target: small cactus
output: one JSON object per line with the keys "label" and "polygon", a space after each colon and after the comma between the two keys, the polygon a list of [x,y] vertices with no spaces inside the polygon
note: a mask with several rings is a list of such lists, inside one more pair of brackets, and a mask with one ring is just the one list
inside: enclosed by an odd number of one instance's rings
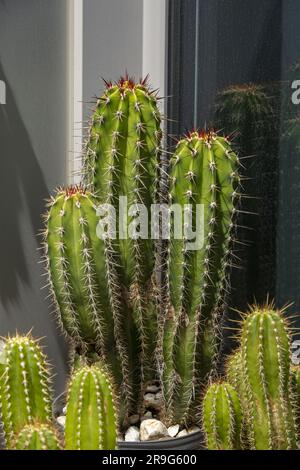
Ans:
{"label": "small cactus", "polygon": [[232,253],[237,205],[240,196],[239,191],[238,158],[232,151],[228,140],[211,131],[191,132],[179,142],[171,162],[170,175],[170,204],[179,205],[184,215],[188,209],[193,220],[192,227],[195,232],[196,211],[201,204],[204,212],[202,224],[196,228],[198,235],[203,228],[203,240],[199,240],[201,245],[190,248],[191,241],[186,235],[187,224],[182,216],[183,239],[174,239],[174,224],[171,223],[171,241],[168,248],[166,277],[168,286],[168,296],[162,335],[163,339],[161,364],[164,393],[169,420],[180,424],[195,419],[192,403],[197,403],[206,380],[216,367],[220,337],[220,318],[223,312],[226,299],[226,293],[229,289],[228,274],[232,261]]}
{"label": "small cactus", "polygon": [[203,402],[203,423],[207,444],[208,450],[237,450],[241,449],[241,434],[243,417],[239,398],[237,393],[231,385],[226,383],[212,384],[208,389]]}
{"label": "small cactus", "polygon": [[14,436],[21,431],[24,426],[31,424],[37,421],[41,423],[50,423],[52,414],[51,410],[52,400],[49,385],[49,371],[45,357],[37,343],[29,336],[17,336],[6,340],[1,356],[0,396],[1,412],[2,419],[7,447],[11,447]]}
{"label": "small cactus", "polygon": [[290,360],[290,340],[288,327],[281,311],[276,311],[271,304],[261,308],[254,306],[244,320],[241,335],[241,347],[243,378],[245,385],[245,405],[248,411],[246,416],[249,442],[251,449],[264,450],[270,449],[274,450],[295,449],[296,445],[295,415],[292,404],[293,396],[291,385]]}
{"label": "small cactus", "polygon": [[108,375],[97,365],[95,365],[77,370],[72,377],[68,390],[65,435],[65,444],[66,450],[113,450],[116,446],[116,414],[112,389]]}
{"label": "small cactus", "polygon": [[61,449],[59,441],[55,430],[50,426],[43,424],[32,424],[25,426],[17,436],[14,443],[13,448],[16,450],[59,450]]}

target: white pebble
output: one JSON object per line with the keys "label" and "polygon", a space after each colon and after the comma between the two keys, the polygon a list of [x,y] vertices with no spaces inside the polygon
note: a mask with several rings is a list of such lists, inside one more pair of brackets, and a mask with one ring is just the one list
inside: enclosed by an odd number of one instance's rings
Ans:
{"label": "white pebble", "polygon": [[188,435],[188,431],[185,429],[181,431],[180,431],[177,436],[178,438],[187,436]]}
{"label": "white pebble", "polygon": [[140,437],[141,441],[146,441],[160,439],[164,437],[168,436],[168,431],[166,427],[163,423],[158,420],[152,419],[148,419],[142,421],[140,429]]}
{"label": "white pebble", "polygon": [[125,436],[125,441],[128,442],[135,442],[140,440],[140,432],[138,428],[134,426],[132,426],[126,431]]}
{"label": "white pebble", "polygon": [[170,437],[175,438],[179,431],[179,425],[173,425],[168,428],[168,433]]}
{"label": "white pebble", "polygon": [[66,416],[60,416],[58,417],[57,418],[57,422],[60,426],[64,428],[66,423]]}

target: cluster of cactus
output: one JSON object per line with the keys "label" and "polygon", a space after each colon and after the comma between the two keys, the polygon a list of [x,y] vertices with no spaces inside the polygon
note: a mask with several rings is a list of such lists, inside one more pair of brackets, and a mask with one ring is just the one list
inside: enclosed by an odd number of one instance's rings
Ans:
{"label": "cluster of cactus", "polygon": [[[225,295],[228,290],[228,271],[230,267],[239,192],[238,159],[231,149],[229,141],[212,131],[192,132],[179,142],[168,168],[162,161],[161,153],[162,129],[157,94],[150,89],[145,80],[138,83],[126,77],[115,83],[106,83],[106,91],[97,101],[91,120],[84,155],[82,185],[59,190],[51,200],[46,218],[45,245],[49,282],[61,325],[72,340],[77,355],[83,355],[85,364],[90,365],[100,360],[106,363],[121,398],[120,422],[125,423],[129,415],[141,412],[143,393],[148,382],[161,378],[165,402],[165,421],[184,423],[195,421],[194,411],[205,382],[216,367],[220,337],[220,318],[224,310]],[[161,244],[161,234],[153,237],[152,207],[164,202],[169,214],[174,204],[182,210],[190,209],[190,223],[182,222],[183,238]],[[198,205],[203,205],[202,240],[198,247],[190,249],[187,233],[198,229]],[[139,227],[138,216],[143,215],[145,210],[148,217],[148,226]],[[171,218],[168,223],[171,234],[174,230]]]}
{"label": "cluster of cactus", "polygon": [[[297,396],[299,401],[299,388],[297,392],[299,375],[291,370],[290,347],[290,335],[287,322],[284,318],[282,311],[276,311],[272,305],[267,305],[262,308],[255,306],[244,318],[241,330],[240,341],[240,347],[229,360],[227,366],[227,380],[236,391],[244,417],[240,430],[239,428],[242,447],[254,450],[282,450],[297,449],[297,440],[300,430],[296,419],[298,411]],[[204,427],[209,448],[215,448],[216,442],[212,438],[212,426],[214,422],[219,435],[223,430],[222,426],[218,428],[218,422],[223,423],[228,421],[228,409],[214,406],[211,398],[217,386],[213,385],[208,390],[204,402]],[[237,407],[233,414],[234,418],[231,422],[233,426],[240,415]],[[220,440],[222,448],[226,448],[226,442]],[[230,441],[232,449],[236,449],[234,442]],[[228,425],[228,433],[232,433],[232,428]]]}
{"label": "cluster of cactus", "polygon": [[143,383],[155,378],[155,351],[157,335],[157,290],[155,273],[156,253],[154,242],[150,237],[128,237],[126,233],[115,240],[111,237],[100,236],[96,227],[100,219],[95,208],[101,204],[114,207],[118,232],[128,229],[124,226],[126,214],[120,209],[119,198],[134,211],[129,216],[128,225],[134,228],[134,216],[142,205],[150,212],[152,204],[157,203],[159,182],[158,171],[161,135],[160,124],[161,119],[155,94],[148,89],[145,82],[136,84],[128,78],[120,80],[116,85],[108,83],[105,93],[98,101],[93,115],[85,154],[83,186],[59,191],[50,202],[45,235],[46,257],[50,284],[63,328],[73,340],[76,350],[88,356],[91,362],[99,357],[107,363],[119,388],[127,415],[139,411]]}
{"label": "cluster of cactus", "polygon": [[4,431],[5,444],[8,449],[25,450],[61,450],[64,439],[66,449],[91,450],[110,450],[116,448],[116,418],[114,393],[107,374],[100,364],[79,368],[71,379],[67,399],[67,413],[65,435],[63,440],[53,423],[52,412],[52,404],[49,375],[49,368],[44,355],[39,345],[31,335],[8,338],[5,342],[3,351],[0,358],[0,395],[1,415]]}
{"label": "cluster of cactus", "polygon": [[278,161],[279,149],[280,117],[280,96],[274,84],[259,85],[250,83],[230,86],[219,93],[216,100],[214,119],[214,126],[219,129],[227,135],[234,136],[234,147],[238,154],[245,171],[246,179],[242,182],[245,196],[242,201],[238,232],[240,265],[241,269],[232,272],[232,283],[235,287],[231,297],[232,305],[243,310],[255,300],[261,303],[265,301],[267,294],[274,298],[276,291],[276,233],[277,223],[276,216],[278,205],[278,188],[279,184],[278,173],[279,165]]}

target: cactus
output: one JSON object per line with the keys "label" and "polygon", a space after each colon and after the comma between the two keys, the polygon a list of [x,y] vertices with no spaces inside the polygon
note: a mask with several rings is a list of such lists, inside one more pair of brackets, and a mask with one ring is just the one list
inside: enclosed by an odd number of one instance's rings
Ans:
{"label": "cactus", "polygon": [[280,99],[272,84],[263,85],[249,84],[243,84],[230,87],[220,92],[217,98],[213,125],[227,135],[235,135],[234,142],[235,148],[244,167],[247,178],[243,182],[244,194],[248,196],[242,200],[237,237],[240,243],[239,248],[239,254],[242,270],[232,272],[232,284],[236,286],[231,299],[232,305],[242,310],[254,301],[263,302],[268,294],[273,297],[276,290],[276,236],[277,224],[276,217],[278,205],[278,166],[280,119],[280,112],[279,107]]}
{"label": "cactus", "polygon": [[50,426],[43,424],[32,424],[25,426],[17,436],[13,446],[14,450],[60,450],[60,444],[55,430]]}
{"label": "cactus", "polygon": [[[124,218],[128,215],[119,207],[119,198],[124,197],[130,212],[128,216],[128,227],[140,231],[136,217],[143,214],[140,210],[142,204],[150,215],[152,203],[157,202],[159,197],[160,149],[162,133],[160,128],[161,118],[157,105],[156,93],[150,90],[145,79],[138,84],[127,76],[116,83],[106,83],[106,90],[98,100],[91,122],[84,163],[85,183],[95,190],[101,202],[114,207],[117,221],[117,239],[106,239],[108,281],[111,292],[111,302],[115,317],[119,319],[117,333],[123,348],[123,359],[127,358],[127,374],[134,379],[134,389],[141,388],[143,383],[155,378],[155,351],[157,336],[156,282],[154,271],[156,260],[155,242],[150,235],[151,226],[149,217],[148,234],[141,232],[141,237],[127,236]],[[137,397],[132,397],[135,402]]]}
{"label": "cactus", "polygon": [[68,391],[65,436],[65,444],[66,450],[111,450],[115,449],[116,443],[116,415],[113,394],[109,379],[105,371],[97,365],[85,367],[76,371],[71,379]]}
{"label": "cactus", "polygon": [[208,389],[203,402],[203,423],[208,450],[237,450],[241,449],[241,434],[243,417],[240,403],[238,395],[232,386],[226,383],[212,384]]}
{"label": "cactus", "polygon": [[[203,384],[216,365],[220,333],[220,316],[223,312],[228,283],[227,275],[231,264],[232,253],[233,231],[235,227],[236,205],[239,198],[238,187],[239,183],[238,160],[226,138],[220,137],[212,131],[193,132],[179,142],[171,162],[171,173],[170,202],[178,205],[183,209],[186,204],[185,212],[189,209],[189,219],[193,218],[193,230],[195,230],[196,206],[202,204],[204,209],[203,231],[204,239],[196,249],[190,249],[187,234],[181,239],[173,239],[174,223],[171,224],[171,242],[168,248],[167,272],[168,292],[167,310],[165,314],[161,363],[163,387],[169,421],[183,423],[195,418],[192,403],[197,404]],[[184,221],[183,231],[189,228]],[[199,225],[196,230],[201,233]]]}
{"label": "cactus", "polygon": [[89,363],[97,362],[100,357],[107,362],[113,371],[116,383],[121,384],[122,380],[121,362],[114,334],[116,325],[113,316],[110,304],[110,298],[105,269],[105,248],[103,242],[97,235],[97,228],[98,220],[96,212],[98,201],[96,197],[81,186],[58,190],[56,194],[50,201],[50,206],[46,219],[45,243],[47,268],[49,275],[49,281],[60,324],[62,328],[74,342],[73,355],[77,357],[76,347],[80,354],[84,354]]}
{"label": "cactus", "polygon": [[241,335],[241,346],[243,377],[245,384],[246,405],[248,409],[247,418],[248,437],[251,449],[265,450],[296,449],[295,415],[292,404],[293,398],[291,387],[290,362],[290,338],[287,323],[283,316],[283,312],[274,310],[273,304],[261,308],[254,306],[244,320]]}
{"label": "cactus", "polygon": [[26,425],[32,424],[36,421],[43,423],[47,423],[51,421],[51,407],[52,401],[49,386],[49,372],[45,357],[37,343],[29,336],[18,336],[7,339],[1,356],[0,399],[2,419],[7,447],[11,447],[14,435],[18,433]]}

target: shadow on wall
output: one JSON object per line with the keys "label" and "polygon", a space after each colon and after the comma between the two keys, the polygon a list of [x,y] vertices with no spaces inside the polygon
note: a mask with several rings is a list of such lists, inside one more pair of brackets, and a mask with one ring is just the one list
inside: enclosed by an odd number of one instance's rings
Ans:
{"label": "shadow on wall", "polygon": [[44,212],[44,202],[48,194],[47,186],[40,167],[32,147],[28,133],[23,123],[10,88],[7,82],[3,68],[0,62],[0,77],[6,84],[6,105],[0,105],[0,138],[2,153],[0,160],[0,190],[1,204],[0,257],[0,300],[5,308],[11,302],[17,302],[19,298],[19,288],[20,282],[29,286],[30,278],[26,262],[22,240],[22,227],[20,223],[20,214],[25,205],[28,211],[33,232],[40,244],[38,233],[41,228],[41,220],[39,216]]}

